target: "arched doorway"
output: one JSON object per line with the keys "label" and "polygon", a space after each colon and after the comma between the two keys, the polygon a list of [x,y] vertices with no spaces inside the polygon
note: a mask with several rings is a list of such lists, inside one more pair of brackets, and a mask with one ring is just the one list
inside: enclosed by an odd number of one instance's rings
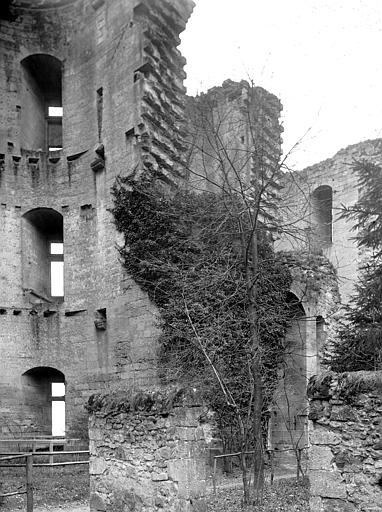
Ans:
{"label": "arched doorway", "polygon": [[306,446],[307,406],[306,392],[307,376],[306,352],[307,320],[304,308],[299,299],[291,291],[288,296],[289,314],[289,323],[285,337],[285,346],[284,361],[279,375],[279,379],[274,398],[274,403],[269,426],[269,443],[275,454],[279,453],[278,460],[280,464],[295,464],[294,448]]}
{"label": "arched doorway", "polygon": [[65,435],[65,375],[60,371],[51,367],[35,367],[25,372],[22,376],[22,387],[26,426],[30,432],[37,433],[41,435],[52,435],[61,436]]}

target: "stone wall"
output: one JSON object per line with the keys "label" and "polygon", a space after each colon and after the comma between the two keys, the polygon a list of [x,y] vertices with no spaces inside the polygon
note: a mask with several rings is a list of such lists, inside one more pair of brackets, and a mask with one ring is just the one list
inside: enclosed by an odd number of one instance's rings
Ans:
{"label": "stone wall", "polygon": [[195,98],[188,98],[187,106],[188,122],[188,139],[187,144],[189,155],[187,164],[188,182],[197,189],[216,191],[221,187],[233,189],[249,186],[255,179],[259,179],[259,168],[269,181],[263,195],[263,205],[269,196],[278,191],[278,181],[280,177],[279,161],[281,153],[281,134],[283,129],[280,123],[281,103],[277,97],[260,87],[251,85],[247,81],[235,82],[227,79],[221,86],[215,87]]}
{"label": "stone wall", "polygon": [[309,473],[311,488],[311,512],[350,512],[354,511],[371,512],[382,511],[382,372],[355,372],[343,374],[328,373],[312,379],[309,387],[310,405],[310,448]]}
{"label": "stone wall", "polygon": [[90,512],[108,511],[121,512],[128,510],[137,510],[144,512],[163,510],[170,512],[205,511],[204,498],[206,491],[206,444],[210,435],[210,427],[206,420],[207,414],[193,390],[167,391],[168,392],[134,393],[121,392],[113,395],[97,395],[90,398],[88,408],[90,413],[89,428],[90,450]]}
{"label": "stone wall", "polygon": [[[284,363],[279,375],[280,378],[274,396],[274,404],[270,420],[271,446],[276,450],[290,449],[297,445],[301,448],[307,446],[307,430],[308,401],[306,390],[309,379],[320,371],[320,362],[323,348],[331,330],[335,325],[334,317],[340,303],[336,273],[332,264],[322,255],[294,251],[281,254],[290,269],[293,279],[289,300],[291,319],[286,332]],[[279,452],[277,459],[288,464],[295,464],[295,458],[292,452]]]}
{"label": "stone wall", "polygon": [[[41,418],[25,413],[29,406],[23,374],[34,368],[52,368],[63,372],[66,382],[67,433],[76,437],[84,432],[86,418],[84,404],[91,393],[115,387],[122,381],[131,385],[149,386],[157,381],[156,366],[157,339],[159,334],[157,310],[147,297],[123,271],[117,247],[122,241],[113,224],[111,187],[117,175],[132,172],[136,166],[159,174],[158,161],[167,161],[163,172],[168,178],[173,169],[175,178],[179,161],[170,147],[178,142],[182,119],[183,61],[176,47],[194,3],[188,0],[151,2],[145,0],[51,0],[27,1],[16,0],[10,8],[13,14],[0,20],[0,307],[0,387],[1,435],[18,435],[25,431],[38,433]],[[37,55],[46,57],[45,72],[50,58],[58,59],[62,68],[63,150],[48,152],[46,145],[29,135],[35,130],[41,132],[38,117],[44,107],[26,101],[25,88],[32,94],[31,76],[24,77],[23,59]],[[38,246],[23,228],[25,214],[36,209],[52,209],[63,218],[65,288],[63,300],[33,296],[29,288],[44,288],[49,270],[37,251]],[[25,267],[33,257],[36,261],[33,271],[34,281],[25,279]],[[153,157],[157,166],[146,163],[148,151]],[[161,81],[157,76],[161,75],[163,65],[168,71]],[[106,321],[99,323],[99,311],[104,312]],[[179,97],[170,110],[171,95]],[[34,250],[25,252],[28,243]],[[162,117],[168,112],[166,126]]]}
{"label": "stone wall", "polygon": [[[365,159],[378,165],[382,164],[382,139],[363,141],[338,151],[333,157],[309,167],[301,171],[284,174],[284,188],[282,192],[283,203],[280,207],[285,223],[290,226],[288,236],[284,233],[276,245],[277,250],[292,250],[319,251],[328,258],[337,271],[339,287],[342,303],[346,304],[354,290],[360,257],[359,250],[353,239],[352,222],[340,217],[344,205],[348,207],[352,205],[357,201],[359,193],[357,182],[357,177],[352,170],[352,164],[356,161]],[[320,187],[330,187],[332,194],[332,239],[330,243],[324,244],[317,244],[318,227],[314,221],[314,207],[313,194]]]}

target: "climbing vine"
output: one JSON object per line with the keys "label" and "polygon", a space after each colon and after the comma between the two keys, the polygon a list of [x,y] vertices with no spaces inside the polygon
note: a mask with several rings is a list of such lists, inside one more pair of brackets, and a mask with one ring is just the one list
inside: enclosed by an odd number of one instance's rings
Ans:
{"label": "climbing vine", "polygon": [[[170,192],[146,179],[119,178],[113,188],[114,206],[112,211],[117,229],[124,234],[125,243],[120,252],[125,269],[156,305],[161,313],[160,364],[162,378],[166,381],[196,383],[217,413],[217,419],[223,429],[234,423],[232,415],[205,354],[209,357],[239,406],[250,413],[251,401],[251,348],[245,268],[239,234],[237,213],[241,207],[240,201],[233,195],[223,197],[210,193],[195,193],[183,190]],[[274,253],[267,235],[259,230],[258,237],[259,268],[257,278],[257,301],[256,306],[261,349],[261,370],[265,393],[264,410],[269,405],[277,376],[277,371],[283,358],[285,334],[289,315],[287,296],[291,281],[291,277],[286,265]],[[240,216],[240,222],[245,224],[245,216]]]}

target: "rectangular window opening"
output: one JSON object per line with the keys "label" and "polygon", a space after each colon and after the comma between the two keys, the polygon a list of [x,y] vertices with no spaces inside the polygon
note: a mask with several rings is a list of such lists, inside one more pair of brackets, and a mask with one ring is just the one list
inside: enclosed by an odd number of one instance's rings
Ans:
{"label": "rectangular window opening", "polygon": [[56,242],[52,242],[50,245],[50,254],[55,255],[62,255],[63,253],[63,243]]}
{"label": "rectangular window opening", "polygon": [[63,115],[63,107],[59,106],[49,106],[48,109],[48,116],[51,117],[62,117]]}
{"label": "rectangular window opening", "polygon": [[51,385],[51,391],[52,397],[64,397],[65,395],[65,383],[63,382],[52,382]]}
{"label": "rectangular window opening", "polygon": [[64,297],[64,261],[51,261],[51,297]]}
{"label": "rectangular window opening", "polygon": [[52,436],[65,436],[65,402],[57,400],[52,400]]}

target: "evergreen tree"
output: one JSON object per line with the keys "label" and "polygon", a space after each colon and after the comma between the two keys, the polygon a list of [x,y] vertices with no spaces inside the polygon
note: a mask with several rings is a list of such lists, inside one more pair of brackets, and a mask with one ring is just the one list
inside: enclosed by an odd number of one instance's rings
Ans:
{"label": "evergreen tree", "polygon": [[330,364],[333,370],[341,372],[345,371],[372,370],[382,369],[382,168],[374,163],[364,161],[354,163],[354,169],[358,174],[358,184],[361,191],[360,198],[353,207],[344,208],[342,217],[354,221],[355,239],[360,249],[364,249],[364,260],[360,272],[360,279],[354,296],[346,313],[345,321],[338,331],[338,339],[334,345],[334,351],[330,359]]}

